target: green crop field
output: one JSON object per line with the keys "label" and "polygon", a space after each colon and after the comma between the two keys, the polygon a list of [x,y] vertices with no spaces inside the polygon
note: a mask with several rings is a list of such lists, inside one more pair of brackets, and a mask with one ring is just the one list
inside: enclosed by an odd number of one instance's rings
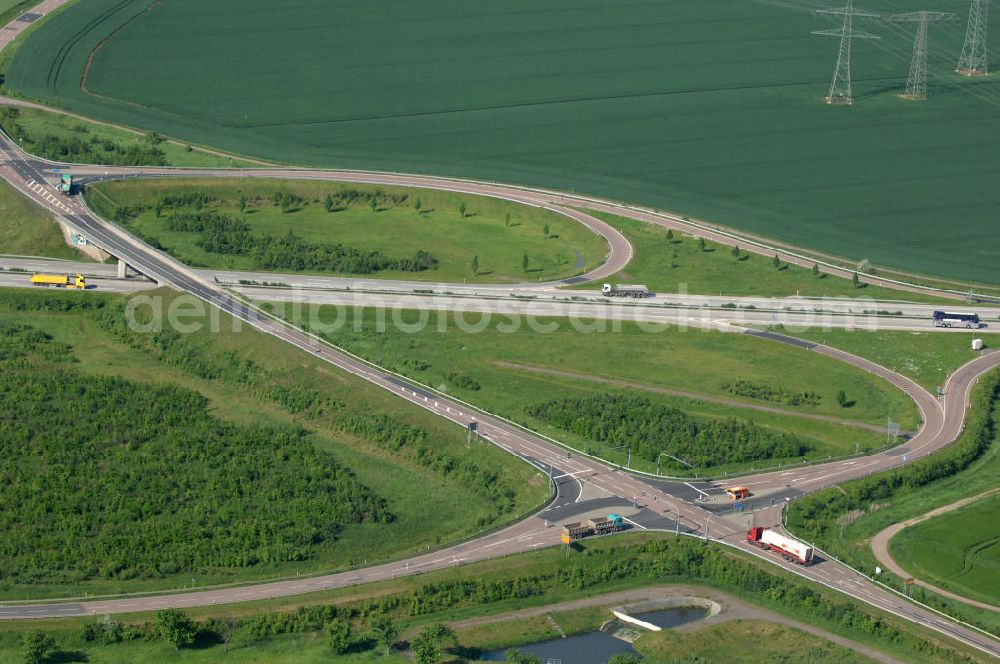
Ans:
{"label": "green crop field", "polygon": [[[930,99],[923,103],[900,100],[911,56],[913,25],[859,20],[857,26],[883,38],[854,43],[854,106],[833,108],[824,103],[837,51],[836,39],[809,33],[836,27],[836,21],[814,15],[818,4],[807,0],[570,2],[428,0],[418,5],[400,0],[366,4],[296,0],[275,4],[188,0],[90,0],[76,3],[26,38],[5,73],[5,85],[18,93],[52,101],[84,114],[243,154],[297,163],[455,175],[563,188],[661,207],[843,256],[920,272],[995,283],[1000,237],[996,229],[1000,86],[995,77],[968,79],[954,73],[965,30],[965,16],[932,26],[928,59]],[[928,8],[919,0],[903,0],[874,10],[894,13]]]}
{"label": "green crop field", "polygon": [[[5,483],[0,490],[0,519],[9,535],[0,547],[0,596],[13,599],[157,590],[187,585],[196,577],[198,586],[352,567],[419,551],[507,521],[543,502],[549,490],[543,475],[498,448],[488,447],[474,460],[466,458],[463,431],[271,337],[246,329],[235,331],[225,316],[214,333],[208,313],[185,319],[204,328],[184,335],[170,330],[145,334],[124,325],[124,297],[0,289],[0,315],[5,365],[0,394],[0,419],[19,422],[16,435],[3,438]],[[331,500],[330,490],[342,500],[376,508],[362,510],[381,518],[346,519],[329,509],[315,541],[303,548],[271,518],[292,509],[287,522],[307,528],[309,505]],[[260,502],[277,504],[243,519],[238,494],[225,496],[243,482]],[[266,476],[286,479],[282,487],[254,478],[253,459],[267,459],[280,453]],[[243,525],[262,532],[264,542],[247,535],[244,544],[234,545]],[[178,296],[167,290],[148,294],[168,309]],[[51,337],[46,343],[8,330],[20,326]],[[174,477],[156,466],[160,458],[183,470]],[[212,538],[197,534],[212,521],[219,532]],[[167,479],[136,484],[133,477],[146,474]],[[176,528],[193,523],[190,537],[176,535]],[[252,445],[268,445],[267,451],[253,451]],[[327,468],[329,480],[314,477]]]}
{"label": "green crop field", "polygon": [[1000,606],[1000,536],[995,525],[1000,521],[1000,496],[994,496],[907,528],[890,540],[890,553],[897,562],[920,579],[966,596]]}
{"label": "green crop field", "polygon": [[[330,272],[443,282],[517,282],[549,280],[575,275],[600,265],[608,253],[608,242],[579,223],[555,212],[490,198],[421,189],[294,180],[223,179],[218,181],[182,180],[109,182],[89,188],[88,201],[105,217],[126,223],[129,229],[162,247],[189,265],[252,270]],[[437,262],[425,269],[376,269],[378,261],[332,260],[311,264],[305,254],[318,255],[337,245],[366,254],[373,251],[391,260],[406,260],[424,251]],[[225,242],[217,241],[224,234],[197,232],[174,225],[177,218],[195,215],[203,221],[222,216],[245,223],[249,237],[245,249],[233,249],[241,240],[228,229]],[[290,232],[311,246],[288,247],[280,256],[259,248],[260,238],[283,240]]]}
{"label": "green crop field", "polygon": [[[504,316],[492,316],[481,325],[479,314],[453,315],[404,311],[397,327],[387,312],[367,309],[358,327],[353,311],[341,312],[342,327],[326,333],[331,341],[377,363],[578,447],[624,464],[626,453],[555,425],[533,410],[555,399],[590,399],[603,394],[623,392],[663,407],[674,407],[700,420],[732,418],[752,421],[777,437],[786,432],[807,441],[811,449],[804,458],[819,459],[873,448],[886,444],[884,434],[857,425],[883,425],[888,413],[908,430],[915,430],[920,418],[912,401],[900,392],[868,374],[819,355],[745,335],[672,328],[621,323],[582,321],[582,334],[564,320],[514,321]],[[790,405],[776,394],[816,393],[815,403]],[[717,474],[751,467],[753,463],[732,463],[713,466],[710,471]],[[656,470],[655,461],[633,454],[634,468]],[[339,314],[323,306],[313,320],[334,321]],[[838,406],[835,393],[844,389],[850,407]],[[741,379],[753,390],[733,390],[731,384]],[[793,459],[768,459],[770,465]],[[686,472],[681,468],[670,468],[671,473]],[[838,418],[836,422],[816,418]]]}

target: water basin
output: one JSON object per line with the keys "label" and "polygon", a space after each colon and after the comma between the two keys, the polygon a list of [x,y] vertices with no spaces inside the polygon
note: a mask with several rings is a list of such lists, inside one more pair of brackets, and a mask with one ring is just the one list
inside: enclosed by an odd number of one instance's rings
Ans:
{"label": "water basin", "polygon": [[643,621],[657,626],[663,628],[670,628],[675,627],[699,620],[704,619],[707,615],[706,609],[702,607],[692,607],[673,607],[640,614],[634,616]]}
{"label": "water basin", "polygon": [[[605,664],[615,654],[634,651],[629,644],[603,632],[597,631],[580,635],[529,644],[516,647],[521,651],[536,656],[545,664],[550,660],[559,661],[563,664]],[[481,661],[496,662],[506,662],[505,653],[507,649],[485,652],[481,657]]]}

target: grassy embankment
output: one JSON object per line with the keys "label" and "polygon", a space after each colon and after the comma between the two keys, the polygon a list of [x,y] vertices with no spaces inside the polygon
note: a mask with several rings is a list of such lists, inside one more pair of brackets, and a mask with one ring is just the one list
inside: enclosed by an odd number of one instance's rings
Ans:
{"label": "grassy embankment", "polygon": [[0,181],[0,253],[12,255],[40,256],[76,260],[89,260],[78,251],[66,244],[61,230],[50,214],[18,192],[5,182]]}
{"label": "grassy embankment", "polygon": [[[343,326],[328,335],[331,341],[391,369],[583,449],[623,464],[626,450],[611,450],[617,443],[601,444],[555,427],[528,412],[534,407],[558,398],[587,398],[623,391],[701,418],[750,420],[774,434],[789,433],[807,440],[814,447],[804,458],[817,459],[854,452],[856,442],[865,450],[885,445],[884,434],[844,424],[808,419],[800,415],[818,415],[882,426],[888,412],[908,430],[920,423],[914,404],[901,393],[870,375],[816,354],[743,335],[650,326],[622,323],[618,332],[612,322],[598,322],[590,334],[575,331],[565,319],[537,319],[538,327],[556,326],[554,332],[534,331],[523,321],[515,333],[509,333],[509,319],[495,315],[480,332],[464,332],[453,314],[427,313],[424,329],[411,334],[392,325],[387,313],[365,310],[359,331],[355,328],[353,311],[342,312]],[[739,378],[758,388],[794,394],[815,392],[816,402],[794,406],[783,402],[732,391],[732,383]],[[701,469],[719,475],[762,463],[739,463]],[[633,456],[633,467],[650,471],[656,468],[655,460]],[[319,310],[319,319],[333,322],[338,315],[327,306]],[[836,399],[838,390],[846,391],[849,407],[839,406]],[[418,312],[405,312],[404,322],[416,322],[422,317]],[[466,329],[476,326],[480,316],[466,315]],[[771,458],[766,465],[799,460]],[[390,322],[379,332],[378,316]],[[752,410],[756,405],[776,412]]]}
{"label": "grassy embankment", "polygon": [[[815,543],[858,569],[873,570],[877,564],[869,545],[870,538],[889,526],[926,513],[931,510],[996,487],[997,472],[1000,467],[1000,439],[996,426],[1000,413],[997,387],[1000,374],[994,371],[981,380],[974,393],[966,429],[955,444],[932,456],[896,470],[843,484],[837,489],[829,489],[792,502],[787,523],[791,531]],[[964,558],[966,552],[973,553],[972,539],[989,540],[989,520],[978,522],[976,532],[962,534],[965,539],[961,555],[945,542],[932,545],[941,553],[929,553],[930,542],[921,542],[921,555],[930,556],[935,565],[928,580],[960,594],[970,590],[980,599],[990,590],[986,587],[968,589],[974,578],[984,578],[992,574],[996,563],[992,551],[983,548],[983,557]],[[995,612],[976,609],[942,597],[918,587],[913,588],[915,596],[953,615],[998,633],[1000,629],[1000,616]],[[933,574],[941,574],[946,565],[957,565],[958,554],[968,563],[965,580],[960,576],[953,582]],[[951,532],[953,513],[927,523]],[[885,572],[883,580],[902,589],[902,580]],[[986,601],[997,602],[996,594]]]}
{"label": "grassy embankment", "polygon": [[[745,554],[686,538],[676,539],[669,535],[640,533],[584,542],[566,550],[555,548],[358,587],[333,590],[307,596],[188,611],[200,624],[200,635],[192,646],[176,651],[153,630],[151,614],[121,615],[109,623],[95,618],[0,623],[0,655],[15,651],[20,634],[40,628],[54,635],[60,651],[75,653],[96,664],[105,662],[214,661],[223,656],[222,636],[232,626],[228,659],[238,662],[332,661],[345,663],[409,661],[397,653],[385,658],[372,637],[371,623],[377,616],[390,616],[400,627],[404,641],[431,624],[494,616],[501,621],[458,630],[458,648],[445,662],[473,661],[487,648],[518,643],[544,635],[545,626],[520,619],[503,621],[502,615],[519,609],[541,607],[576,598],[598,598],[610,592],[674,583],[701,584],[884,652],[905,662],[986,662],[986,657],[888,614],[884,614]],[[705,631],[702,646],[695,638],[668,633],[639,644],[654,663],[667,646],[706,656],[728,653],[736,658],[745,630],[735,623]],[[780,654],[793,642],[825,656],[842,652],[816,639],[779,626],[756,624],[776,638],[772,649],[765,638],[755,648],[757,653]],[[351,625],[350,653],[337,657],[327,648],[325,626],[338,619]],[[593,608],[557,616],[569,632],[585,631],[601,620],[599,609]],[[119,620],[133,627],[124,631]]]}
{"label": "grassy embankment", "polygon": [[[943,387],[948,377],[961,366],[977,357],[978,353],[971,350],[971,340],[979,336],[974,331],[950,332],[929,331],[925,332],[847,330],[839,329],[828,330],[812,329],[792,332],[786,329],[779,329],[781,333],[813,341],[849,352],[891,369],[914,380],[934,395],[936,387]],[[993,337],[986,335],[984,339],[988,344]]]}
{"label": "grassy embankment", "polygon": [[[739,296],[833,298],[858,298],[858,311],[869,308],[862,299],[932,302],[939,299],[913,293],[863,284],[856,286],[850,280],[823,273],[815,274],[811,270],[781,261],[775,266],[771,257],[749,253],[742,249],[735,255],[732,247],[706,241],[703,248],[696,237],[677,231],[671,231],[659,226],[601,212],[587,211],[622,231],[632,243],[635,253],[628,266],[609,280],[621,283],[642,283],[659,293],[670,294],[683,293]],[[582,289],[592,289],[600,285],[592,283],[575,287]]]}
{"label": "grassy embankment", "polygon": [[[483,197],[420,189],[312,181],[232,179],[226,180],[113,182],[93,187],[87,198],[103,216],[125,222],[130,230],[163,246],[182,261],[195,266],[252,270],[325,272],[432,281],[489,283],[551,280],[582,273],[602,263],[608,250],[605,240],[569,218],[544,210]],[[392,264],[380,264],[375,254],[393,260],[405,260],[426,251],[437,263],[422,269],[400,269]],[[291,233],[310,246],[279,254],[276,247],[261,248],[261,239],[282,240]],[[207,227],[220,216],[245,223],[245,230],[221,229]],[[362,253],[360,258],[328,258],[339,249]],[[191,225],[178,226],[180,218],[197,217],[199,231]],[[228,240],[211,246],[205,241],[209,236]]]}
{"label": "grassy embankment", "polygon": [[37,0],[0,0],[0,25],[5,25],[25,12],[38,4]]}
{"label": "grassy embankment", "polygon": [[[346,568],[404,555],[472,534],[513,517],[539,504],[549,492],[544,476],[495,447],[485,445],[474,460],[466,459],[464,435],[460,430],[272,338],[250,330],[233,332],[228,317],[221,317],[221,331],[187,334],[130,332],[123,324],[120,308],[126,299],[97,294],[41,293],[14,290],[0,293],[0,320],[29,325],[72,347],[73,369],[85,376],[115,377],[129,382],[131,392],[157,394],[151,386],[176,386],[207,398],[208,414],[231,426],[309,430],[308,443],[352,472],[355,479],[384,501],[395,518],[391,523],[345,523],[335,536],[309,548],[300,561],[237,561],[225,564],[198,564],[182,558],[152,570],[140,567],[113,573],[76,562],[62,567],[41,561],[35,571],[21,565],[21,575],[6,574],[0,589],[5,598],[59,597],[183,587],[196,577],[197,586]],[[51,482],[36,497],[39,505],[60,502],[60,491],[75,491],[76,482]],[[51,402],[54,421],[62,421],[75,407],[72,393]],[[25,464],[45,463],[30,447],[15,447]],[[139,494],[124,495],[122,509],[135,510]],[[165,291],[152,294],[168,306],[178,296]],[[66,469],[83,473],[89,465],[65,461]],[[184,320],[208,324],[212,316],[194,315]],[[151,506],[170,499],[170,495],[150,497]],[[16,417],[17,398],[11,399],[9,419]],[[141,558],[142,544],[126,549]],[[100,450],[112,438],[94,439]],[[25,488],[18,484],[3,487],[15,493]],[[167,443],[166,452],[184,455]],[[157,483],[146,490],[166,491]],[[106,538],[111,534],[101,530],[94,537]],[[62,311],[81,304],[89,308]],[[43,533],[58,540],[59,532]],[[17,554],[30,561],[28,551]],[[110,394],[107,408],[115,407]]]}
{"label": "grassy embankment", "polygon": [[[1000,537],[994,524],[1000,523],[1000,496],[993,496],[905,529],[890,541],[889,549],[893,559],[919,579],[968,597],[1000,606]],[[996,477],[997,468],[991,469]]]}

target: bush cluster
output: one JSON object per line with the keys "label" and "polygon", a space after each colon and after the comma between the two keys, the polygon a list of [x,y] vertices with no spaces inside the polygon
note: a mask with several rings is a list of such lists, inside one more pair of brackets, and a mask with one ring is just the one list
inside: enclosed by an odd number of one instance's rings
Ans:
{"label": "bush cluster", "polygon": [[499,472],[478,462],[466,455],[454,455],[442,450],[428,439],[427,431],[393,419],[388,416],[353,412],[334,418],[334,424],[340,429],[372,441],[402,457],[437,473],[447,480],[459,485],[488,500],[493,512],[488,516],[481,517],[478,525],[482,526],[513,510],[516,503],[516,492]]}
{"label": "bush cluster", "polygon": [[[809,448],[803,441],[789,434],[770,432],[747,421],[734,418],[715,420],[694,418],[675,408],[655,403],[642,396],[628,393],[613,393],[577,398],[565,398],[531,406],[528,412],[564,430],[609,446],[630,446],[632,454],[655,463],[662,452],[678,457],[699,468],[703,468],[730,463],[803,456]],[[678,461],[663,459],[663,466],[681,468]]]}
{"label": "bush cluster", "polygon": [[211,254],[249,256],[255,268],[269,270],[312,271],[363,274],[389,270],[412,272],[419,272],[434,269],[439,261],[427,251],[417,250],[412,257],[390,257],[377,250],[363,251],[340,243],[322,244],[309,242],[291,232],[281,236],[255,234],[250,225],[244,220],[212,210],[170,214],[163,222],[168,231],[199,234],[197,245]]}
{"label": "bush cluster", "polygon": [[796,406],[806,405],[817,406],[821,403],[821,395],[813,391],[799,392],[790,392],[781,387],[777,387],[762,383],[740,378],[728,383],[723,384],[722,388],[728,392],[735,395],[754,399]]}
{"label": "bush cluster", "polygon": [[446,377],[447,382],[451,384],[452,386],[472,391],[477,391],[481,389],[480,383],[468,375],[458,372],[451,372]]}

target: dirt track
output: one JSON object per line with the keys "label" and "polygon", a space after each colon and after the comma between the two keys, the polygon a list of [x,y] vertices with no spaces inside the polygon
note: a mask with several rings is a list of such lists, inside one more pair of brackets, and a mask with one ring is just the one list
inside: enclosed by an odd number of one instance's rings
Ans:
{"label": "dirt track", "polygon": [[[888,543],[894,536],[906,528],[987,498],[1000,492],[1000,487],[998,487],[935,509],[924,514],[890,526],[876,534],[872,539],[870,545],[874,555],[881,565],[893,573],[904,578],[910,578],[910,572],[902,568],[890,555],[888,549]],[[915,583],[936,593],[966,604],[980,608],[1000,612],[1000,607],[968,598],[916,579]]]}

